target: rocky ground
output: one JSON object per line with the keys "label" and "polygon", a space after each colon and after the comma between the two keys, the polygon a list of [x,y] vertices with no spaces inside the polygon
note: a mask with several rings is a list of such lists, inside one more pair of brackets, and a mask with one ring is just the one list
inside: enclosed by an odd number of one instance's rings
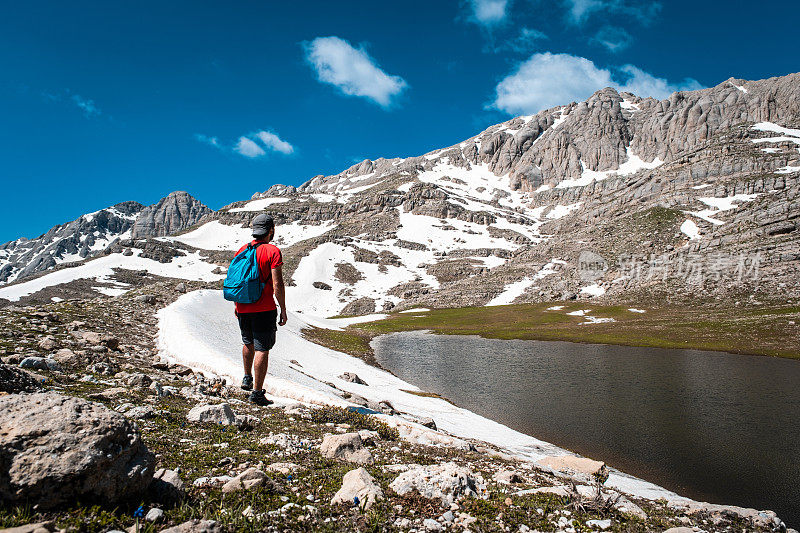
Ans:
{"label": "rocky ground", "polygon": [[457,530],[484,531],[779,531],[786,528],[773,513],[710,505],[683,507],[628,497],[603,486],[606,473],[603,463],[563,456],[532,464],[506,456],[482,442],[422,445],[404,440],[385,418],[342,408],[285,403],[267,409],[248,404],[240,388],[194,374],[190,369],[161,359],[155,347],[156,311],[182,294],[206,284],[150,277],[146,285],[117,298],[97,298],[0,308],[0,499],[0,526],[21,531],[240,531],[380,531],[387,530],[422,531]]}

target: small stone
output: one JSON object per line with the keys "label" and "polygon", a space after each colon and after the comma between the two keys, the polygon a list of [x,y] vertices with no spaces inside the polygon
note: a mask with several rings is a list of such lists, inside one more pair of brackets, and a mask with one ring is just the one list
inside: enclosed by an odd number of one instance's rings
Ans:
{"label": "small stone", "polygon": [[139,295],[134,298],[138,302],[148,304],[154,304],[156,301],[156,297],[153,295],[149,294],[145,294],[143,295]]}
{"label": "small stone", "polygon": [[426,518],[428,519],[423,520],[423,526],[426,530],[431,531],[442,531],[443,528],[441,524],[435,520],[430,518]]}
{"label": "small stone", "polygon": [[587,520],[586,525],[593,528],[597,528],[603,530],[605,530],[611,527],[611,519],[605,519],[601,520],[599,519],[592,520]]}
{"label": "small stone", "polygon": [[454,515],[452,511],[448,510],[441,517],[442,520],[447,523],[452,523],[455,519]]}
{"label": "small stone", "polygon": [[506,497],[508,498],[505,498],[504,502],[506,506],[511,506],[513,502],[513,501],[510,497]]}
{"label": "small stone", "polygon": [[153,508],[148,511],[145,517],[145,521],[155,523],[162,519],[164,515],[164,511],[158,508]]}
{"label": "small stone", "polygon": [[342,380],[349,382],[363,385],[367,385],[357,374],[350,372],[346,372],[339,376]]}
{"label": "small stone", "polygon": [[185,283],[181,282],[176,285],[175,290],[180,293],[186,293],[187,290],[186,285]]}

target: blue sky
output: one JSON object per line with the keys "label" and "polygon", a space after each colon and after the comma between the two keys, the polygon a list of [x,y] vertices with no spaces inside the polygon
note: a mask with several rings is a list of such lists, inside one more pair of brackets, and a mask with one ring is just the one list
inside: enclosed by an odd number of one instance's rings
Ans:
{"label": "blue sky", "polygon": [[461,141],[495,122],[585,97],[606,84],[661,98],[673,90],[715,85],[729,77],[759,79],[798,71],[795,2],[580,0],[492,0],[373,2],[162,1],[156,2],[6,2],[0,24],[0,242],[39,235],[52,226],[127,199],[149,204],[174,190],[186,190],[214,209],[277,183],[297,185],[318,174],[334,174],[364,158],[411,156]]}

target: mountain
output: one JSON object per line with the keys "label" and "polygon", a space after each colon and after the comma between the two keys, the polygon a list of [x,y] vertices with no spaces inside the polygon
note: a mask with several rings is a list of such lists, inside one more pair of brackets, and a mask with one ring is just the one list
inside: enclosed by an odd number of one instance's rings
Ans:
{"label": "mountain", "polygon": [[710,89],[675,93],[665,100],[644,99],[606,87],[585,100],[496,124],[466,141],[418,157],[366,160],[334,176],[316,176],[298,188],[275,186],[247,202],[237,202],[212,215],[217,223],[232,229],[264,209],[278,220],[277,239],[285,245],[296,298],[310,312],[326,315],[379,311],[399,305],[457,306],[600,297],[628,298],[638,292],[671,298],[797,298],[797,292],[800,153],[800,74],[758,81],[730,79]]}
{"label": "mountain", "polygon": [[[99,290],[104,294],[117,294],[132,281],[118,272],[142,268],[155,275],[211,280],[220,278],[233,252],[250,237],[249,222],[257,213],[267,212],[276,219],[276,243],[282,247],[291,306],[309,316],[357,314],[416,306],[437,307],[486,305],[572,299],[637,300],[651,298],[680,301],[721,299],[725,302],[798,299],[800,294],[796,281],[800,267],[800,202],[800,73],[755,82],[732,78],[710,89],[676,93],[661,101],[605,88],[586,99],[497,124],[462,142],[417,157],[365,160],[333,176],[315,176],[299,187],[277,185],[212,213],[185,193],[176,193],[155,205],[136,211],[135,220],[117,226],[118,243],[106,247],[108,261],[12,290],[8,299],[35,298],[37,292],[58,283],[70,283],[72,291]],[[123,285],[88,287],[79,279],[94,279]],[[17,270],[37,264],[33,254]],[[21,247],[23,241],[14,241],[3,250]],[[43,237],[42,250],[56,247]]]}
{"label": "mountain", "polygon": [[191,226],[211,210],[186,192],[178,191],[170,194],[155,204],[146,207],[134,201],[123,202],[96,212],[83,215],[74,221],[53,227],[46,233],[35,239],[19,239],[0,245],[0,283],[4,283],[21,280],[59,265],[82,261],[90,256],[100,254],[120,240],[167,235]]}

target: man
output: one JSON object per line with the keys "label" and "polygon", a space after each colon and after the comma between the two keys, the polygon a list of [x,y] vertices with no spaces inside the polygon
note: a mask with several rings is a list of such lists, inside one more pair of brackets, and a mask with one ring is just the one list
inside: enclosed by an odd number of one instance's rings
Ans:
{"label": "man", "polygon": [[[242,354],[245,374],[240,388],[251,391],[248,399],[257,405],[266,406],[274,403],[266,398],[263,384],[267,372],[269,351],[274,346],[276,337],[276,320],[281,327],[287,323],[284,282],[282,275],[282,258],[280,250],[270,242],[274,236],[274,220],[265,214],[259,214],[251,222],[253,238],[252,244],[257,245],[256,258],[261,279],[265,284],[262,294],[256,303],[248,304],[236,303],[236,314],[240,327],[243,345]],[[276,298],[280,307],[279,319],[275,302]],[[248,246],[244,245],[235,255],[242,253]]]}

